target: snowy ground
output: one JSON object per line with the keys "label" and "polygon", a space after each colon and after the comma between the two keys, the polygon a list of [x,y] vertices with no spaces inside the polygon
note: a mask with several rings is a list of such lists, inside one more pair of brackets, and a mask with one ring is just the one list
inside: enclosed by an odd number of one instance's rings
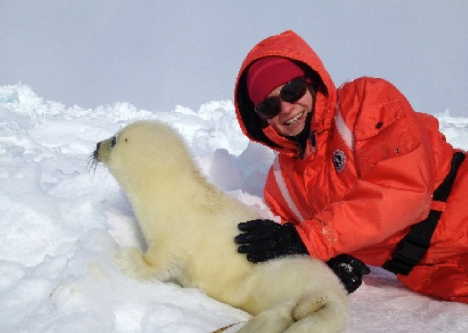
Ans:
{"label": "snowy ground", "polygon": [[[67,108],[59,103],[41,100],[27,85],[0,86],[0,306],[0,332],[112,332],[207,333],[229,324],[247,320],[247,314],[210,299],[195,289],[184,289],[172,284],[138,282],[125,276],[113,264],[113,253],[118,247],[142,243],[130,205],[112,177],[103,168],[91,173],[86,163],[97,142],[108,137],[125,125],[137,119],[162,119],[177,128],[186,139],[195,157],[208,179],[241,200],[265,212],[261,199],[262,187],[267,169],[273,158],[272,153],[263,147],[249,143],[239,130],[231,101],[212,102],[202,105],[197,112],[180,106],[169,112],[153,112],[138,110],[126,102],[85,111],[79,107]],[[350,296],[352,311],[349,332],[468,332],[468,305],[442,302],[412,293],[401,286],[391,274],[374,267],[358,291]],[[468,150],[468,118],[454,118],[445,112],[437,115],[448,140],[456,146]]]}

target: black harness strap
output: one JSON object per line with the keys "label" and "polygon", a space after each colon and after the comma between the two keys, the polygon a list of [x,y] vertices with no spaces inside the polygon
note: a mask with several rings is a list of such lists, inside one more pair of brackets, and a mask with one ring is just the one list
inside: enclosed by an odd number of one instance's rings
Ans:
{"label": "black harness strap", "polygon": [[[430,245],[431,239],[443,211],[431,209],[427,218],[412,226],[410,230],[397,245],[391,259],[387,260],[383,266],[383,268],[396,274],[408,275],[412,269],[416,266],[426,253]],[[456,152],[452,159],[450,171],[444,180],[436,190],[433,195],[433,201],[446,202],[454,183],[457,171],[459,167],[465,159],[465,154],[462,152]]]}

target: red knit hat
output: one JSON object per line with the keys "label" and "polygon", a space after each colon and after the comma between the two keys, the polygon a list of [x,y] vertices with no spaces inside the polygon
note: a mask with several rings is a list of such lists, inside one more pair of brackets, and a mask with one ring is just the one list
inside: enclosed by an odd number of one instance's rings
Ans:
{"label": "red knit hat", "polygon": [[294,62],[286,58],[276,57],[267,57],[256,61],[249,68],[247,74],[247,88],[251,101],[256,105],[263,101],[274,89],[284,84],[297,77],[304,76],[305,72]]}

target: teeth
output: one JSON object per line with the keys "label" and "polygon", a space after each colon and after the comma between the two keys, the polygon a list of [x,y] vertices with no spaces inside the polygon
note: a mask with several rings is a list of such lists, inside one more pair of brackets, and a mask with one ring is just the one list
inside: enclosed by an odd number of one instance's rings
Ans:
{"label": "teeth", "polygon": [[295,118],[294,118],[286,122],[286,125],[291,125],[298,121],[301,117],[302,117],[303,113],[298,114]]}

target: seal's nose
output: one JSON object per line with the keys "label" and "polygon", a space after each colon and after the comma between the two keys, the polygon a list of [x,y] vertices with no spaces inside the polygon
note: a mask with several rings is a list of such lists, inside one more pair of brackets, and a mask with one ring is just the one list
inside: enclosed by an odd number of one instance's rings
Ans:
{"label": "seal's nose", "polygon": [[99,161],[99,150],[101,143],[102,142],[100,142],[96,144],[96,148],[94,152],[93,153],[93,158],[95,161]]}

